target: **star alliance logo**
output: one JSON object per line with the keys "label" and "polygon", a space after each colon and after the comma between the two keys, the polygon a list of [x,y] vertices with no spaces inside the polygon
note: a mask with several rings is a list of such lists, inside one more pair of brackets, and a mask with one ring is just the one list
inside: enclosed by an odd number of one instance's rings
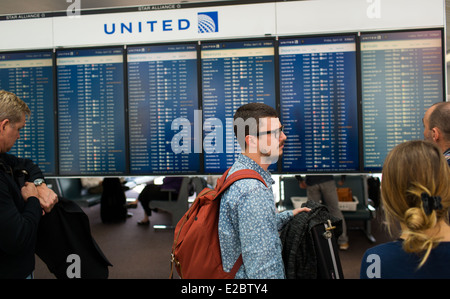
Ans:
{"label": "star alliance logo", "polygon": [[212,12],[199,12],[198,15],[198,33],[209,33],[218,32],[218,13],[219,12],[216,11]]}

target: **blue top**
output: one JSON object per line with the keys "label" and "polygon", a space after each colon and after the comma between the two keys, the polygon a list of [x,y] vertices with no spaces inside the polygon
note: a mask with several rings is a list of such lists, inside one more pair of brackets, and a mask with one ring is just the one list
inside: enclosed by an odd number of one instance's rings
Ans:
{"label": "blue top", "polygon": [[389,243],[381,244],[367,250],[364,255],[361,263],[360,278],[365,279],[369,278],[398,279],[409,279],[413,278],[417,279],[434,278],[432,279],[443,278],[450,278],[450,242],[442,242],[435,248],[431,252],[426,262],[418,271],[417,268],[421,261],[421,256],[416,254],[406,253],[402,248],[402,240],[398,240]]}
{"label": "blue top", "polygon": [[232,184],[222,197],[220,207],[219,226],[219,237],[223,267],[226,272],[230,271],[241,253],[243,258],[243,264],[238,271],[235,278],[250,278],[254,279],[277,278],[285,278],[284,268],[281,251],[282,244],[278,233],[293,216],[292,211],[278,212],[275,206],[273,191],[271,186],[274,182],[270,173],[266,171],[250,158],[241,154],[230,170],[229,175],[240,169],[251,169],[257,171],[265,181],[269,189],[261,182],[255,179],[243,179]]}

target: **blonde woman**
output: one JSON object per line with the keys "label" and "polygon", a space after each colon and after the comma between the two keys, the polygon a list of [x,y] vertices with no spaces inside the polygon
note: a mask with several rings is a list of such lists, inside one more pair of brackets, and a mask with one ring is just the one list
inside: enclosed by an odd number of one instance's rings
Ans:
{"label": "blonde woman", "polygon": [[396,146],[388,155],[383,166],[381,187],[382,191],[382,201],[389,231],[393,236],[395,227],[400,229],[399,240],[379,245],[366,251],[362,260],[360,278],[450,278],[450,228],[448,220],[448,211],[450,204],[450,170],[442,153],[436,145],[426,141],[409,141]]}

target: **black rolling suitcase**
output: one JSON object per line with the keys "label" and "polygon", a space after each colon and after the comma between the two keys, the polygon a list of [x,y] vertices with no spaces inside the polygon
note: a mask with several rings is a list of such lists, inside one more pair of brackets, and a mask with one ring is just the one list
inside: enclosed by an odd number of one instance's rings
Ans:
{"label": "black rolling suitcase", "polygon": [[311,228],[311,233],[313,240],[317,261],[317,278],[322,279],[344,279],[343,274],[339,256],[337,241],[336,242],[335,227],[331,225],[331,221],[328,221],[328,223],[324,223],[318,224]]}
{"label": "black rolling suitcase", "polygon": [[291,279],[343,279],[343,274],[337,247],[337,239],[342,232],[342,220],[334,217],[330,214],[327,207],[314,201],[309,200],[301,206],[311,208],[310,212],[300,213],[293,217],[285,226],[282,230],[280,236],[282,243],[282,256],[285,269],[286,278]]}

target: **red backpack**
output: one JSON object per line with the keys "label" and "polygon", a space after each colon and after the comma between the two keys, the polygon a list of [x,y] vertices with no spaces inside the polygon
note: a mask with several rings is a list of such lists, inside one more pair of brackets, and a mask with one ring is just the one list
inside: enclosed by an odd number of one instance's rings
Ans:
{"label": "red backpack", "polygon": [[240,170],[236,171],[227,178],[228,170],[218,179],[215,189],[204,188],[197,196],[193,204],[177,224],[175,229],[174,242],[172,248],[171,271],[170,277],[173,278],[173,267],[175,267],[180,277],[184,279],[232,279],[242,264],[242,256],[240,256],[230,272],[225,272],[222,265],[218,229],[220,200],[221,196],[226,189],[237,180],[252,178],[260,180],[267,187],[266,183],[263,179],[256,171],[248,169]]}

